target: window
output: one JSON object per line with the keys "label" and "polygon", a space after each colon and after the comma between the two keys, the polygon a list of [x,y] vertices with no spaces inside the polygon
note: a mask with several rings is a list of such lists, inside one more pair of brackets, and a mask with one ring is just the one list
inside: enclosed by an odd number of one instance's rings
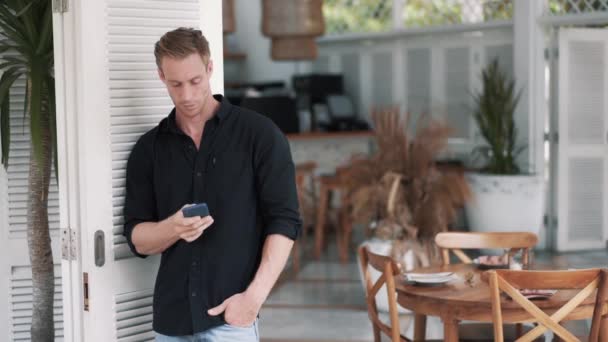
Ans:
{"label": "window", "polygon": [[[400,2],[392,0],[325,0],[323,8],[326,22],[326,34],[380,32],[392,31],[394,27],[413,28],[430,27],[430,26],[487,22],[495,20],[512,20],[513,9],[512,0],[403,0],[403,6],[399,8],[393,8],[394,3]],[[393,17],[393,11],[400,11],[401,15]],[[392,20],[399,20],[400,22],[394,24]]]}

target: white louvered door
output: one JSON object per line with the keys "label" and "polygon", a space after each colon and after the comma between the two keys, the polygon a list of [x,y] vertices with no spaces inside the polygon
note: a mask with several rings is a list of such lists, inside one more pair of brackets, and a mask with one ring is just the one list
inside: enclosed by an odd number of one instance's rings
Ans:
{"label": "white louvered door", "polygon": [[[0,171],[0,246],[2,258],[0,262],[0,292],[3,296],[0,305],[0,340],[4,339],[5,331],[8,341],[29,341],[32,310],[32,294],[31,271],[27,241],[27,201],[30,146],[29,131],[29,117],[24,117],[25,80],[18,80],[11,90],[11,112],[10,116],[11,134],[11,142],[9,164],[9,169]],[[53,174],[51,181],[48,206],[49,214],[49,224],[51,232],[53,255],[55,265],[55,333],[56,341],[63,341],[63,319],[59,239],[58,194],[55,178]]]}
{"label": "white louvered door", "polygon": [[[65,55],[74,57],[73,63],[65,62],[66,109],[68,119],[58,123],[65,131],[68,147],[63,158],[73,171],[67,181],[77,190],[69,192],[68,207],[70,214],[77,213],[69,219],[78,230],[80,255],[70,274],[82,281],[72,281],[63,288],[71,294],[71,307],[75,319],[73,324],[81,324],[82,329],[74,328],[72,342],[89,341],[119,341],[124,342],[151,341],[155,338],[152,329],[152,296],[159,257],[143,259],[133,257],[122,235],[124,191],[126,162],[132,147],[139,137],[158,123],[173,107],[162,83],[158,78],[153,54],[154,44],[165,32],[181,26],[201,28],[210,43],[214,70],[211,88],[216,93],[223,93],[223,77],[221,0],[98,0],[72,3],[64,29],[66,41],[72,34],[73,42],[66,42]],[[96,265],[94,251],[96,231],[105,235],[105,264]],[[88,307],[85,311],[82,282],[84,272],[88,277]]]}
{"label": "white louvered door", "polygon": [[608,109],[607,105],[608,95],[608,30],[594,29],[561,29],[559,33],[559,129],[557,184],[558,219],[557,244],[558,250],[570,250],[596,248],[605,248],[608,235],[607,195],[608,149]]}

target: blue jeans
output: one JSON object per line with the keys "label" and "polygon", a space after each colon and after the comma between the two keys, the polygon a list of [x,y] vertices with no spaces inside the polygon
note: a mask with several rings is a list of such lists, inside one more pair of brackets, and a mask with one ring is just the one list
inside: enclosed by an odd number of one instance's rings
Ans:
{"label": "blue jeans", "polygon": [[257,318],[253,325],[245,328],[233,326],[226,324],[212,328],[194,335],[182,336],[167,336],[156,333],[156,342],[259,342],[258,323]]}

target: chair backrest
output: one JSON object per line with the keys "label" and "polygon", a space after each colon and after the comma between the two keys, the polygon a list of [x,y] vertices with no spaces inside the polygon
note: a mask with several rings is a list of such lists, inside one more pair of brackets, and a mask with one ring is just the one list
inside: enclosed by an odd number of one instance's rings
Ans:
{"label": "chair backrest", "polygon": [[[392,342],[405,341],[410,341],[401,335],[397,305],[395,282],[395,275],[400,274],[400,270],[396,262],[389,257],[380,255],[370,252],[366,246],[359,247],[359,256],[363,275],[365,280],[366,288],[366,300],[369,318],[374,326],[391,338]],[[376,295],[380,290],[385,283],[386,285],[387,295],[389,307],[390,322],[390,326],[384,323],[379,319],[376,300]],[[368,269],[368,265],[381,272],[381,276],[373,284]]]}
{"label": "chair backrest", "polygon": [[[565,341],[580,341],[558,323],[566,317],[597,289],[596,301],[593,313],[591,330],[589,341],[594,342],[599,342],[600,323],[605,310],[608,297],[607,270],[601,269],[587,269],[585,270],[557,271],[523,271],[501,270],[489,271],[488,281],[490,286],[495,342],[503,342],[501,299],[500,293],[505,292],[516,303],[528,312],[539,325],[534,328],[517,340],[531,341],[542,335],[548,328]],[[520,289],[553,289],[557,290],[570,289],[582,289],[550,317],[531,301],[526,298],[520,293]]]}
{"label": "chair backrest", "polygon": [[314,213],[314,191],[307,191],[305,182],[307,177],[309,178],[310,182],[309,187],[314,189],[314,174],[317,164],[314,161],[310,161],[301,163],[295,165],[295,174],[297,195],[299,203],[302,220],[302,226],[305,231],[307,225],[313,221]]}
{"label": "chair backrest", "polygon": [[487,233],[465,232],[443,232],[436,235],[435,239],[436,245],[442,250],[442,261],[444,265],[450,264],[450,258],[449,251],[451,251],[464,263],[472,263],[472,261],[463,251],[463,249],[508,249],[509,262],[511,261],[511,257],[520,250],[522,250],[522,263],[527,266],[530,262],[530,257],[529,250],[537,244],[538,240],[537,235],[529,232],[491,232]]}

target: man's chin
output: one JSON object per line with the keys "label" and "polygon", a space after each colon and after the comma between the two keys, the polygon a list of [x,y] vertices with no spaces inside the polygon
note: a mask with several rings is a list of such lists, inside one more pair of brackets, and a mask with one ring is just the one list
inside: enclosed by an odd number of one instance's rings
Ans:
{"label": "man's chin", "polygon": [[187,107],[178,107],[179,111],[184,115],[189,116],[194,116],[198,114],[199,112],[198,108],[196,107],[191,107],[193,108]]}

